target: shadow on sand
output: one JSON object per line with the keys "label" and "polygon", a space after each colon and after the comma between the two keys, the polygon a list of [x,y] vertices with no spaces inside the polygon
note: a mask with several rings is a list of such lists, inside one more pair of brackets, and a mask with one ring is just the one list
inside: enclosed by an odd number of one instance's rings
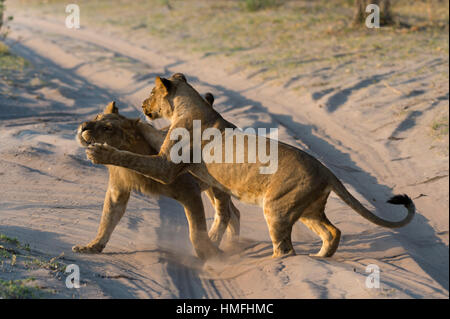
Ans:
{"label": "shadow on sand", "polygon": [[[394,195],[390,187],[380,184],[375,177],[361,168],[350,158],[349,154],[342,152],[326,141],[314,134],[315,127],[296,122],[292,116],[274,113],[259,102],[247,98],[239,92],[231,90],[219,85],[212,86],[193,76],[188,76],[188,80],[194,84],[199,83],[213,89],[219,96],[227,98],[221,105],[231,106],[229,109],[238,110],[244,108],[247,115],[252,119],[252,113],[262,113],[270,115],[270,121],[262,122],[254,115],[253,127],[264,128],[283,126],[294,136],[299,137],[309,148],[313,152],[319,155],[321,160],[330,167],[329,159],[343,163],[355,173],[350,173],[346,170],[340,170],[335,173],[343,182],[351,185],[371,203],[374,194],[382,194],[383,198],[377,198],[378,204]],[[436,234],[428,219],[418,212],[412,223],[406,227],[390,232],[390,236],[398,242],[424,271],[448,291],[449,281],[449,248]],[[19,53],[34,64],[37,69],[46,67],[48,80],[55,79],[69,88],[60,92],[75,101],[75,108],[81,108],[95,104],[104,105],[105,101],[116,100],[120,102],[119,98],[114,96],[114,93],[96,86],[90,83],[70,70],[62,69],[51,61],[40,56],[28,48],[19,43],[13,48]],[[170,209],[161,201],[161,216],[162,224],[159,231],[159,236],[168,236],[164,230],[165,225],[179,224],[186,230],[186,222],[182,220],[183,213],[181,207],[179,211],[168,214],[167,210],[173,210],[174,205],[170,205]],[[376,214],[390,220],[399,219],[406,214],[404,210],[394,213],[396,209],[387,205],[377,204],[377,210]],[[168,264],[168,270],[175,284],[180,288],[184,287],[182,272],[189,271],[174,265]],[[345,100],[351,92],[347,91],[336,93],[327,106],[330,112],[336,109]],[[199,278],[193,274],[188,275],[196,281],[194,295],[200,298],[206,295]],[[360,82],[357,86],[380,80],[390,74],[385,74],[375,78],[369,78]],[[171,68],[184,62],[180,61],[170,66],[166,66],[167,74],[177,72]],[[368,235],[365,240],[375,241],[379,234]],[[56,102],[53,106],[58,110],[65,106]],[[54,88],[58,88],[58,84],[51,84]],[[139,75],[144,79],[149,79],[144,75]]]}

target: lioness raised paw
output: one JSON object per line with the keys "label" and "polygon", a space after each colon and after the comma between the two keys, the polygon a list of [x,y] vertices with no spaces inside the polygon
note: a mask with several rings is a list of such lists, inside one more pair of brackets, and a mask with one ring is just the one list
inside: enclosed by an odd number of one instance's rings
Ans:
{"label": "lioness raised paw", "polygon": [[86,150],[86,154],[88,158],[92,163],[97,164],[112,164],[114,155],[120,152],[119,150],[105,143],[102,144],[96,143],[88,146]]}

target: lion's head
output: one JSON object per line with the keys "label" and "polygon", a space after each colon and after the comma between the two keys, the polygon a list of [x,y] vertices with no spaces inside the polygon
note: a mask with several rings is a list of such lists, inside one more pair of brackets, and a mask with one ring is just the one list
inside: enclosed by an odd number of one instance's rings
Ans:
{"label": "lion's head", "polygon": [[115,102],[111,102],[106,107],[103,113],[98,114],[93,120],[82,123],[79,127],[77,133],[77,140],[82,147],[86,147],[90,144],[95,143],[106,143],[118,149],[144,154],[156,153],[145,141],[136,126],[138,119],[129,119],[119,114],[118,109],[115,104]]}
{"label": "lion's head", "polygon": [[[159,118],[171,119],[173,112],[173,106],[170,99],[175,95],[175,93],[179,94],[180,87],[189,85],[184,75],[180,73],[176,73],[167,79],[157,76],[155,82],[155,86],[152,90],[149,97],[143,101],[142,108],[144,113],[148,118],[153,120]],[[204,97],[207,106],[212,106],[214,101],[214,96],[210,93],[206,93]]]}

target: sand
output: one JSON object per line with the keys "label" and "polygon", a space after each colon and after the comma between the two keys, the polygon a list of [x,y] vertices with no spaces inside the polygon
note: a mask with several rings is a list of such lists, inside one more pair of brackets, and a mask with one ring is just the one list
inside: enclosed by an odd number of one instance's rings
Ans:
{"label": "sand", "polygon": [[[66,289],[63,277],[59,279],[39,269],[32,274],[55,292],[48,297],[79,298],[448,298],[449,281],[448,230],[448,151],[428,133],[428,124],[438,110],[448,107],[448,87],[428,88],[417,98],[428,105],[421,113],[405,118],[391,118],[379,105],[388,108],[399,102],[405,92],[416,88],[400,82],[395,88],[387,82],[391,74],[400,72],[405,65],[357,77],[347,77],[340,72],[331,72],[329,76],[342,78],[341,85],[332,90],[299,96],[282,87],[269,86],[227,65],[228,60],[178,52],[166,52],[157,40],[149,37],[145,39],[124,38],[107,31],[85,27],[75,31],[64,28],[63,22],[15,13],[7,43],[15,53],[31,61],[37,84],[14,87],[14,97],[0,99],[0,232],[30,244],[32,254],[51,258],[64,253],[63,262],[78,264],[81,272],[81,289]],[[359,216],[334,195],[330,197],[326,210],[328,217],[343,233],[340,246],[333,258],[314,258],[307,255],[320,249],[320,239],[298,222],[292,233],[297,256],[279,259],[271,259],[272,247],[261,208],[234,201],[242,213],[241,241],[237,247],[222,246],[229,258],[223,263],[202,263],[196,258],[188,238],[187,223],[181,205],[174,200],[133,194],[126,213],[102,255],[80,255],[71,252],[72,245],[88,242],[95,236],[107,183],[106,167],[91,164],[75,140],[75,132],[78,125],[101,111],[109,101],[116,100],[122,114],[139,118],[141,101],[149,95],[155,75],[168,75],[182,71],[194,87],[203,92],[211,91],[216,97],[215,108],[227,119],[241,127],[278,127],[280,140],[303,149],[317,157],[335,173],[355,196],[385,219],[400,220],[406,210],[384,203],[393,194],[408,193],[417,206],[417,217],[407,226],[395,231],[373,225]],[[380,288],[368,288],[366,266],[376,264],[380,270]],[[426,67],[448,68],[448,59],[439,61],[424,58],[420,62]],[[27,275],[27,270],[13,270],[0,276],[9,279]],[[212,222],[213,210],[207,203],[208,224]]]}

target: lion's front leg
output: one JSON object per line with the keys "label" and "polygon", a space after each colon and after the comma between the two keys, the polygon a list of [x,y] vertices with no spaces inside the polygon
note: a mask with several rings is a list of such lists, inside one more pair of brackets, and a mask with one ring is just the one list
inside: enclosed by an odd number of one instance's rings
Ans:
{"label": "lion's front leg", "polygon": [[86,245],[77,245],[73,246],[72,251],[80,253],[100,253],[106,245],[114,229],[119,222],[125,212],[130,195],[130,191],[115,188],[110,182],[110,184],[106,193],[101,219],[96,238]]}
{"label": "lion's front leg", "polygon": [[217,246],[219,246],[222,239],[224,233],[228,226],[230,219],[230,202],[231,200],[229,195],[215,188],[209,188],[206,193],[215,209],[215,214],[214,221],[212,225],[208,234],[212,242]]}
{"label": "lion's front leg", "polygon": [[205,191],[215,209],[215,215],[213,224],[212,224],[208,234],[212,242],[218,247],[226,230],[228,231],[232,244],[238,242],[240,230],[240,211],[234,206],[230,195],[216,188],[211,187]]}
{"label": "lion's front leg", "polygon": [[[170,160],[170,156],[164,155],[166,152],[162,152],[163,155],[143,155],[117,149],[107,144],[91,144],[86,150],[87,157],[95,164],[99,164],[121,166],[135,171],[145,176],[164,184],[169,184],[173,182],[177,176],[183,173],[187,164],[181,163],[175,163]],[[170,152],[170,142],[166,146],[168,152]]]}
{"label": "lion's front leg", "polygon": [[[213,243],[208,236],[207,227],[204,209],[199,189],[197,183],[192,183],[193,180],[183,184],[184,187],[188,187],[185,192],[179,193],[179,197],[178,200],[184,207],[185,212],[189,227],[189,236],[194,249],[198,257],[203,260],[215,258],[220,258],[222,254],[221,250],[216,246]],[[182,180],[179,181],[181,185]]]}

